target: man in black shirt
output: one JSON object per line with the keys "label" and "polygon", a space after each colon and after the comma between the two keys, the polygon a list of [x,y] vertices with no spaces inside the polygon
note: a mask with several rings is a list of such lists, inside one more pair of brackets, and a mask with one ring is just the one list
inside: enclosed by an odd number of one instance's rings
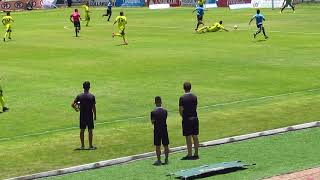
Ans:
{"label": "man in black shirt", "polygon": [[154,145],[156,146],[156,150],[157,160],[154,164],[155,165],[161,165],[161,142],[164,147],[165,157],[165,164],[168,164],[169,146],[168,148],[169,142],[166,120],[168,115],[167,110],[163,109],[161,105],[162,104],[161,97],[157,96],[156,98],[155,96],[155,103],[156,107],[151,113],[151,121],[154,126]]}
{"label": "man in black shirt", "polygon": [[84,133],[86,128],[88,128],[89,138],[89,150],[94,150],[97,148],[92,145],[93,135],[94,124],[93,120],[96,120],[96,110],[95,103],[96,105],[95,96],[89,92],[90,86],[90,82],[86,80],[83,84],[84,93],[79,94],[75,99],[71,105],[77,112],[80,110],[80,134],[81,146],[78,150],[83,150],[85,149],[84,142]]}
{"label": "man in black shirt", "polygon": [[[191,90],[191,85],[189,82],[185,82],[183,86],[185,93],[184,95],[180,97],[179,102],[179,111],[182,118],[182,122],[183,136],[185,136],[186,140],[187,148],[188,152],[187,156],[183,157],[182,160],[186,160],[199,159],[198,151],[199,145],[198,135],[199,133],[199,122],[197,114],[197,104],[198,104],[196,96],[190,92]],[[193,140],[194,145],[194,149],[195,151],[193,157],[192,155],[192,138]]]}

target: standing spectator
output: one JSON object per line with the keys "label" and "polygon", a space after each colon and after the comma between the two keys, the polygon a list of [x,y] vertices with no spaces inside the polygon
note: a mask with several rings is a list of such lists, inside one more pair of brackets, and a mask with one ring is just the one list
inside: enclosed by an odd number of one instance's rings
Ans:
{"label": "standing spectator", "polygon": [[85,149],[84,140],[84,133],[86,128],[88,128],[89,138],[89,150],[94,150],[97,148],[92,145],[93,138],[93,134],[94,124],[93,120],[96,120],[96,110],[95,103],[96,105],[95,96],[89,92],[90,86],[90,82],[86,80],[83,84],[84,93],[79,94],[75,99],[71,105],[77,112],[80,110],[80,135],[81,147],[77,150],[83,150]]}
{"label": "standing spectator", "polygon": [[164,147],[165,157],[165,164],[168,164],[169,146],[168,148],[169,143],[169,139],[168,134],[166,120],[168,115],[167,110],[162,107],[162,104],[161,97],[157,96],[156,98],[155,96],[155,103],[156,107],[151,113],[151,121],[154,126],[154,145],[156,146],[156,150],[157,160],[154,164],[154,165],[158,166],[162,164],[161,159],[161,142]]}
{"label": "standing spectator", "polygon": [[[179,104],[179,110],[180,114],[182,117],[182,122],[183,136],[185,136],[186,140],[187,148],[188,152],[187,156],[183,157],[182,160],[188,160],[199,159],[198,151],[199,147],[199,142],[198,138],[199,130],[199,122],[197,114],[197,104],[198,104],[196,96],[190,92],[191,90],[191,83],[187,82],[186,81],[183,85],[183,86],[185,93],[184,95],[180,97]],[[192,157],[192,140],[193,138],[194,148],[194,154]]]}

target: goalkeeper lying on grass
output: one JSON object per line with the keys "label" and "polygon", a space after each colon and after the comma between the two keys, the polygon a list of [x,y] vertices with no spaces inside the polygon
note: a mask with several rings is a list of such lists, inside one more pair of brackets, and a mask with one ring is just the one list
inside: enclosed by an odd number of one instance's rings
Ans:
{"label": "goalkeeper lying on grass", "polygon": [[223,27],[222,24],[224,22],[220,21],[219,23],[216,23],[212,26],[206,26],[201,28],[196,31],[199,33],[212,32],[216,32],[222,29],[222,30],[227,31],[229,31]]}

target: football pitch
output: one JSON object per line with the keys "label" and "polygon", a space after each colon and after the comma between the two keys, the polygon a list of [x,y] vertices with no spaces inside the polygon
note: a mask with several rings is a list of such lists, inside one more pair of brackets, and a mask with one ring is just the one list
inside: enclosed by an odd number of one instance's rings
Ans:
{"label": "football pitch", "polygon": [[[173,8],[166,10],[151,10],[144,8],[133,8],[123,9],[128,20],[127,30],[129,46],[121,46],[122,38],[112,39],[111,33],[118,29],[101,17],[105,10],[101,8],[92,8],[90,27],[83,26],[79,38],[74,37],[73,26],[69,20],[72,9],[59,9],[12,13],[14,20],[12,41],[0,42],[0,71],[1,83],[10,111],[6,113],[0,113],[0,168],[0,177],[5,178],[39,172],[146,152],[154,150],[152,133],[153,129],[148,116],[153,107],[153,98],[158,95],[163,99],[163,106],[169,110],[168,127],[171,148],[185,144],[181,129],[181,119],[178,114],[178,99],[183,94],[182,85],[184,81],[190,81],[199,101],[200,141],[204,141],[318,120],[320,104],[320,93],[319,50],[320,46],[319,17],[320,6],[316,4],[297,5],[297,11],[294,15],[289,9],[280,15],[278,10],[261,9],[266,18],[265,26],[269,39],[265,41],[262,35],[253,40],[253,33],[256,29],[255,24],[248,26],[249,19],[256,13],[254,9],[237,10],[233,11],[224,8],[210,9],[205,14],[205,24],[211,24],[223,19],[225,27],[232,31],[201,34],[194,33],[195,17],[191,8]],[[69,106],[76,95],[82,92],[82,83],[89,79],[97,102],[97,117],[94,144],[99,148],[95,151],[73,151],[79,145],[78,114]],[[113,10],[113,18],[120,12],[120,7]],[[238,30],[232,30],[234,25],[239,26]]]}
{"label": "football pitch", "polygon": [[205,165],[238,160],[249,164],[256,163],[256,165],[247,167],[249,169],[206,177],[203,179],[218,180],[255,180],[304,169],[319,166],[320,157],[316,155],[320,145],[317,141],[320,134],[320,128],[315,128],[296,132],[291,132],[274,136],[258,138],[257,139],[201,149],[201,159],[198,161],[183,161],[179,159],[184,156],[184,153],[173,154],[168,165],[158,167],[152,165],[155,158],[104,168],[65,175],[52,178],[47,178],[47,180],[75,180],[84,179],[88,180],[101,179],[121,179],[144,180],[154,179],[161,180],[175,179],[166,175],[181,170]]}

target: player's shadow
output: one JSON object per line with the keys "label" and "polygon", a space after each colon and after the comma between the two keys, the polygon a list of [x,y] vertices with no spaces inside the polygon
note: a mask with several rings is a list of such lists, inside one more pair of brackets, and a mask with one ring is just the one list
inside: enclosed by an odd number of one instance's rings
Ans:
{"label": "player's shadow", "polygon": [[264,39],[258,39],[260,40],[252,41],[256,43],[266,42],[268,40]]}
{"label": "player's shadow", "polygon": [[122,44],[124,43],[116,45],[117,46],[127,46],[129,44]]}
{"label": "player's shadow", "polygon": [[[186,179],[191,180],[198,179],[202,179],[213,176],[222,175],[234,172],[241,170],[244,170],[248,168],[242,167],[235,167],[233,168],[225,169],[223,170],[210,172],[206,173],[196,176],[188,178]],[[182,179],[177,177],[176,177],[175,179]]]}

